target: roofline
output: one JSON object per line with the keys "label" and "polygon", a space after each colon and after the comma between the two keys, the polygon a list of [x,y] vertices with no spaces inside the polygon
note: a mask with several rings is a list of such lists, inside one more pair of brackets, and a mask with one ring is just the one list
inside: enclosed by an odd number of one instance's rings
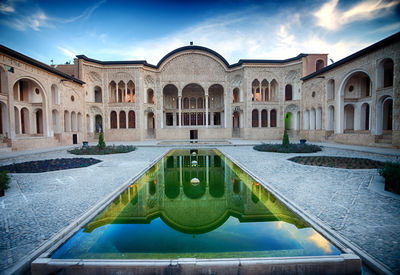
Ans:
{"label": "roofline", "polygon": [[142,65],[157,69],[159,69],[164,62],[170,57],[180,52],[187,51],[195,51],[195,50],[207,52],[215,56],[222,61],[227,68],[232,68],[240,66],[244,64],[281,64],[290,62],[295,61],[307,56],[307,54],[302,53],[295,57],[287,59],[281,60],[255,59],[241,59],[236,63],[230,65],[224,57],[215,51],[208,48],[201,46],[197,46],[191,45],[181,47],[174,50],[165,55],[156,65],[150,64],[145,60],[121,61],[102,61],[90,58],[84,55],[79,55],[75,56],[79,59],[82,59],[86,61],[91,62],[102,65]]}
{"label": "roofline", "polygon": [[35,66],[62,77],[70,80],[81,85],[85,84],[85,82],[81,81],[81,80],[71,76],[52,67],[46,64],[15,51],[0,44],[0,52],[6,53],[5,54],[18,59],[31,65]]}
{"label": "roofline", "polygon": [[400,41],[400,32],[399,32],[384,39],[365,48],[340,60],[315,72],[308,75],[300,79],[304,81],[305,81],[310,79],[316,76],[324,73],[344,64],[369,53],[392,43]]}
{"label": "roofline", "polygon": [[78,55],[76,56],[78,59],[82,59],[86,61],[102,65],[144,65],[149,67],[156,68],[156,66],[148,63],[147,62],[146,60],[142,60],[124,61],[102,61],[90,58],[84,55]]}

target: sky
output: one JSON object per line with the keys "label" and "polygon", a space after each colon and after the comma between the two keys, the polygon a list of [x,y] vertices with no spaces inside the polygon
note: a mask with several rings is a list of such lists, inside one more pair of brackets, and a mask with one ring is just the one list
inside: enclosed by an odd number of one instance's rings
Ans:
{"label": "sky", "polygon": [[400,31],[400,0],[349,0],[247,1],[222,0],[210,1],[178,1],[66,0],[0,0],[0,44],[47,64],[62,64],[73,61],[75,55],[83,54],[88,57],[104,61],[131,60],[147,60],[148,63],[157,64],[161,58],[174,49],[188,45],[192,40],[195,45],[207,47],[219,53],[232,65],[242,59],[284,59],[294,57],[301,53],[328,53],[330,59],[335,62],[359,50]]}

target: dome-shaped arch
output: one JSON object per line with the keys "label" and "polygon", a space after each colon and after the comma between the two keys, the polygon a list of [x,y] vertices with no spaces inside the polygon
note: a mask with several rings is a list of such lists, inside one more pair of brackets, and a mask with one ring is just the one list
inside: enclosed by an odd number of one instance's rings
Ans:
{"label": "dome-shaped arch", "polygon": [[223,69],[226,70],[228,69],[230,65],[229,64],[224,57],[223,57],[218,53],[208,48],[200,46],[186,46],[175,49],[167,54],[162,58],[161,59],[156,66],[159,70],[163,70],[166,64],[167,64],[173,59],[177,57],[188,53],[205,55],[210,57],[220,64]]}

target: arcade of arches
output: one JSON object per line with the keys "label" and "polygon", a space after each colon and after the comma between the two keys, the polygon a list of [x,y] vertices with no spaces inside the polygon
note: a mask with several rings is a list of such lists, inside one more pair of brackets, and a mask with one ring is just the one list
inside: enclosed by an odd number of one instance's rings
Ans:
{"label": "arcade of arches", "polygon": [[[40,147],[65,145],[86,140],[96,142],[99,132],[104,132],[105,140],[130,141],[153,139],[164,140],[215,139],[225,140],[234,138],[263,140],[281,139],[284,129],[288,130],[291,140],[330,141],[351,144],[400,147],[400,108],[397,97],[399,64],[394,55],[400,51],[400,34],[396,34],[394,39],[379,44],[372,50],[352,56],[339,66],[333,64],[327,67],[327,54],[306,54],[286,60],[246,60],[230,65],[219,55],[207,48],[194,46],[184,47],[170,53],[156,66],[140,62],[102,62],[80,56],[71,64],[70,71],[81,68],[80,72],[74,70],[74,75],[80,75],[83,80],[65,74],[55,68],[41,68],[23,57],[15,58],[11,49],[7,50],[2,49],[0,67],[0,148],[28,149],[32,146]],[[13,66],[19,62],[25,66]]]}

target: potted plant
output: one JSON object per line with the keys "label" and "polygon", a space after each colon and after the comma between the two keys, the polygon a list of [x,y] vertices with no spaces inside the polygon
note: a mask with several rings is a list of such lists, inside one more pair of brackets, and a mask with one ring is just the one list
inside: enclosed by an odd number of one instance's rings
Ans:
{"label": "potted plant", "polygon": [[5,171],[1,170],[0,173],[0,197],[3,196],[4,196],[5,192],[9,187],[10,177],[8,175],[8,171]]}

